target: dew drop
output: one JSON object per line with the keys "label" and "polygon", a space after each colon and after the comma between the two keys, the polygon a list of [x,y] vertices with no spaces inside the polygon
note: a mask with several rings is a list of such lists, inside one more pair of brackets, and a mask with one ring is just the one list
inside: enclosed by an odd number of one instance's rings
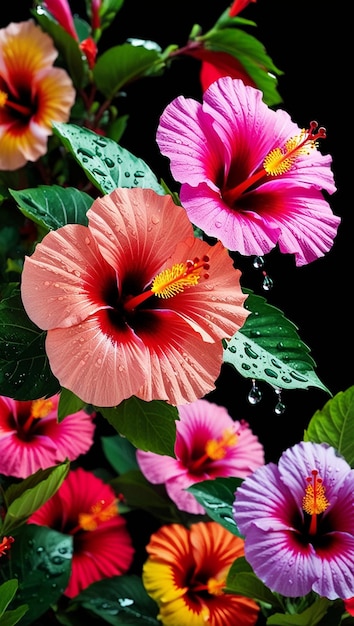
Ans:
{"label": "dew drop", "polygon": [[273,285],[273,281],[266,272],[263,272],[263,281],[262,286],[263,290],[268,291],[272,289]]}
{"label": "dew drop", "polygon": [[259,403],[261,401],[262,397],[262,393],[257,384],[255,379],[252,379],[252,386],[250,391],[248,395],[248,400],[250,404],[255,405]]}
{"label": "dew drop", "polygon": [[253,266],[255,269],[259,269],[263,267],[264,265],[264,257],[260,256],[256,256],[253,261]]}

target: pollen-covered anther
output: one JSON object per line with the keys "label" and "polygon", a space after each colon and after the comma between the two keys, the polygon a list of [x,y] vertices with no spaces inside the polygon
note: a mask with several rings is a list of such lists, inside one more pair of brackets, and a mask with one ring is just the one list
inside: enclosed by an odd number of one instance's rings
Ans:
{"label": "pollen-covered anther", "polygon": [[223,459],[226,455],[228,450],[233,447],[237,444],[238,436],[234,431],[228,429],[223,432],[221,437],[217,439],[212,439],[208,440],[205,446],[205,452],[208,458],[212,460],[219,460]]}
{"label": "pollen-covered anther", "polygon": [[317,121],[312,121],[308,129],[302,131],[300,135],[288,139],[283,148],[277,147],[273,149],[268,153],[263,162],[263,167],[268,176],[278,176],[290,171],[297,159],[301,155],[308,155],[312,149],[317,148],[317,139],[326,138],[326,129],[323,127],[318,127]]}
{"label": "pollen-covered anther", "polygon": [[171,267],[164,270],[154,278],[151,289],[151,293],[161,298],[168,298],[183,292],[186,288],[197,285],[202,277],[206,279],[210,276],[204,271],[210,269],[209,257],[205,255],[201,260],[197,257],[192,260],[176,264]]}
{"label": "pollen-covered anther", "polygon": [[306,479],[308,483],[306,487],[302,505],[304,511],[310,515],[318,515],[324,512],[330,504],[325,495],[325,488],[322,480],[318,475],[318,470],[312,470],[312,475]]}
{"label": "pollen-covered anther", "polygon": [[31,418],[36,419],[46,417],[53,409],[53,402],[48,399],[41,398],[33,401],[31,405]]}
{"label": "pollen-covered anther", "polygon": [[86,531],[91,531],[95,530],[100,524],[109,520],[118,515],[117,499],[115,499],[107,503],[104,499],[99,501],[91,507],[90,512],[86,513],[80,513],[78,517],[79,524],[77,529],[79,528]]}

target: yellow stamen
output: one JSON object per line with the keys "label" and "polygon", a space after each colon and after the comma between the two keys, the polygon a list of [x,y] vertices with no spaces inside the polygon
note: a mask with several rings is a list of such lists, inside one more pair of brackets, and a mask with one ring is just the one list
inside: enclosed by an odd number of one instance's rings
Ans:
{"label": "yellow stamen", "polygon": [[330,504],[325,495],[325,488],[321,479],[318,475],[318,470],[312,470],[312,476],[307,478],[308,485],[306,486],[305,493],[303,498],[302,507],[305,512],[306,513],[311,516],[309,532],[312,536],[317,532],[317,516],[325,511]]}
{"label": "yellow stamen", "polygon": [[219,580],[215,578],[210,578],[208,581],[207,585],[207,589],[209,594],[219,596],[223,594],[223,589],[226,585],[225,580]]}
{"label": "yellow stamen", "polygon": [[157,296],[163,298],[167,298],[172,297],[178,293],[183,292],[186,287],[192,286],[198,284],[200,277],[200,272],[188,273],[186,264],[184,263],[174,264],[173,268],[166,269],[156,276],[152,283],[151,292]]}
{"label": "yellow stamen", "polygon": [[150,289],[137,296],[134,296],[127,300],[124,306],[126,312],[134,310],[140,304],[153,295],[162,298],[169,298],[181,293],[187,288],[198,284],[201,277],[208,278],[210,275],[204,272],[209,269],[209,257],[205,256],[201,259],[197,258],[173,265],[172,268],[167,268],[157,275],[152,282],[152,285]]}
{"label": "yellow stamen", "polygon": [[6,104],[8,96],[7,93],[1,90],[0,91],[0,108],[3,108]]}
{"label": "yellow stamen", "polygon": [[207,441],[205,448],[205,451],[208,457],[212,460],[221,460],[226,456],[228,449],[236,445],[238,438],[236,433],[230,430],[225,430],[220,438]]}
{"label": "yellow stamen", "polygon": [[75,532],[80,529],[86,531],[92,531],[97,529],[100,524],[109,520],[118,515],[117,500],[115,499],[108,503],[104,500],[101,500],[92,506],[89,513],[80,513],[78,517],[78,526],[71,533]]}
{"label": "yellow stamen", "polygon": [[41,399],[33,401],[31,405],[31,417],[35,419],[46,417],[53,409],[53,403],[50,399]]}
{"label": "yellow stamen", "polygon": [[195,593],[207,591],[210,595],[214,595],[219,596],[223,594],[223,590],[226,585],[226,578],[221,578],[219,579],[211,577],[208,580],[206,584],[199,584],[193,585],[192,590],[193,594]]}
{"label": "yellow stamen", "polygon": [[280,176],[290,171],[297,159],[300,155],[309,154],[309,150],[313,149],[317,147],[317,139],[326,137],[326,130],[322,127],[318,127],[317,122],[312,121],[308,130],[303,129],[300,135],[292,137],[286,142],[284,148],[276,147],[267,154],[263,162],[263,167],[241,183],[230,189],[223,190],[223,200],[231,207],[241,195],[255,185],[266,181],[269,176]]}
{"label": "yellow stamen", "polygon": [[237,434],[233,431],[227,428],[223,433],[222,436],[216,439],[211,439],[206,442],[205,447],[205,453],[195,461],[189,464],[189,470],[192,472],[199,470],[201,466],[209,461],[214,461],[224,459],[228,450],[236,445],[238,440]]}

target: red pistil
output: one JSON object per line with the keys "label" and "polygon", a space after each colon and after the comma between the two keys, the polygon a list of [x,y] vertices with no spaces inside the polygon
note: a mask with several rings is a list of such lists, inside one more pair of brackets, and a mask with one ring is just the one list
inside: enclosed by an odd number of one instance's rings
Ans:
{"label": "red pistil", "polygon": [[311,473],[311,476],[306,479],[308,483],[305,490],[305,494],[303,498],[302,507],[305,512],[306,513],[311,516],[311,520],[309,530],[309,535],[315,535],[317,531],[317,516],[325,511],[330,504],[325,495],[325,488],[322,480],[318,475],[318,471],[314,469]]}
{"label": "red pistil", "polygon": [[214,595],[218,596],[223,594],[223,590],[225,587],[225,580],[223,579],[209,578],[206,584],[198,584],[192,587],[191,591],[194,593],[202,591],[207,591],[210,595]]}
{"label": "red pistil", "polygon": [[0,93],[0,108],[7,107],[15,111],[28,118],[32,116],[33,112],[30,108],[22,104],[9,100],[8,96],[9,95],[2,91]]}
{"label": "red pistil", "polygon": [[263,167],[241,183],[230,189],[223,190],[223,199],[229,206],[233,206],[237,199],[247,190],[261,181],[266,180],[270,176],[280,176],[289,171],[292,167],[299,155],[307,152],[309,147],[312,148],[316,147],[316,140],[322,138],[326,138],[326,130],[322,127],[318,127],[317,121],[311,121],[309,129],[303,131],[300,136],[296,136],[289,139],[285,144],[284,148],[276,147],[268,153],[263,162]]}
{"label": "red pistil", "polygon": [[[161,298],[168,298],[184,291],[185,288],[197,285],[202,275],[202,270],[209,270],[209,257],[205,255],[201,260],[197,257],[193,260],[188,260],[185,262],[176,264],[164,270],[153,279],[151,288],[141,294],[131,297],[125,302],[124,306],[125,312],[131,312],[144,301],[154,295]],[[204,272],[203,276],[206,280],[210,275]]]}
{"label": "red pistil", "polygon": [[189,465],[189,471],[194,472],[200,469],[203,465],[209,461],[215,461],[223,459],[226,455],[228,449],[235,446],[238,438],[236,433],[230,430],[225,430],[222,436],[216,439],[211,439],[206,442],[205,447],[205,453]]}
{"label": "red pistil", "polygon": [[52,411],[53,407],[53,403],[50,399],[38,399],[32,402],[31,407],[31,412],[24,423],[21,426],[21,430],[23,434],[27,435],[30,430],[34,420],[39,419],[45,417]]}

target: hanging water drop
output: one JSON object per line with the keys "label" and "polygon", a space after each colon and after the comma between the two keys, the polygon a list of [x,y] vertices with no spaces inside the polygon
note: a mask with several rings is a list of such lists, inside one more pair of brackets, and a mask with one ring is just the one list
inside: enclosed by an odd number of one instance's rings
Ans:
{"label": "hanging water drop", "polygon": [[260,256],[255,256],[253,262],[253,266],[255,269],[259,269],[263,267],[264,265],[264,257]]}
{"label": "hanging water drop", "polygon": [[281,395],[282,391],[280,388],[275,388],[275,392],[277,396],[277,402],[274,409],[275,414],[280,415],[281,415],[285,412],[286,408],[285,404],[282,401]]}
{"label": "hanging water drop", "polygon": [[266,291],[268,291],[272,289],[273,285],[273,281],[265,271],[263,271],[263,279],[262,288]]}
{"label": "hanging water drop", "polygon": [[255,405],[259,403],[262,398],[262,393],[257,384],[255,379],[252,379],[252,387],[248,395],[248,400],[250,404]]}

